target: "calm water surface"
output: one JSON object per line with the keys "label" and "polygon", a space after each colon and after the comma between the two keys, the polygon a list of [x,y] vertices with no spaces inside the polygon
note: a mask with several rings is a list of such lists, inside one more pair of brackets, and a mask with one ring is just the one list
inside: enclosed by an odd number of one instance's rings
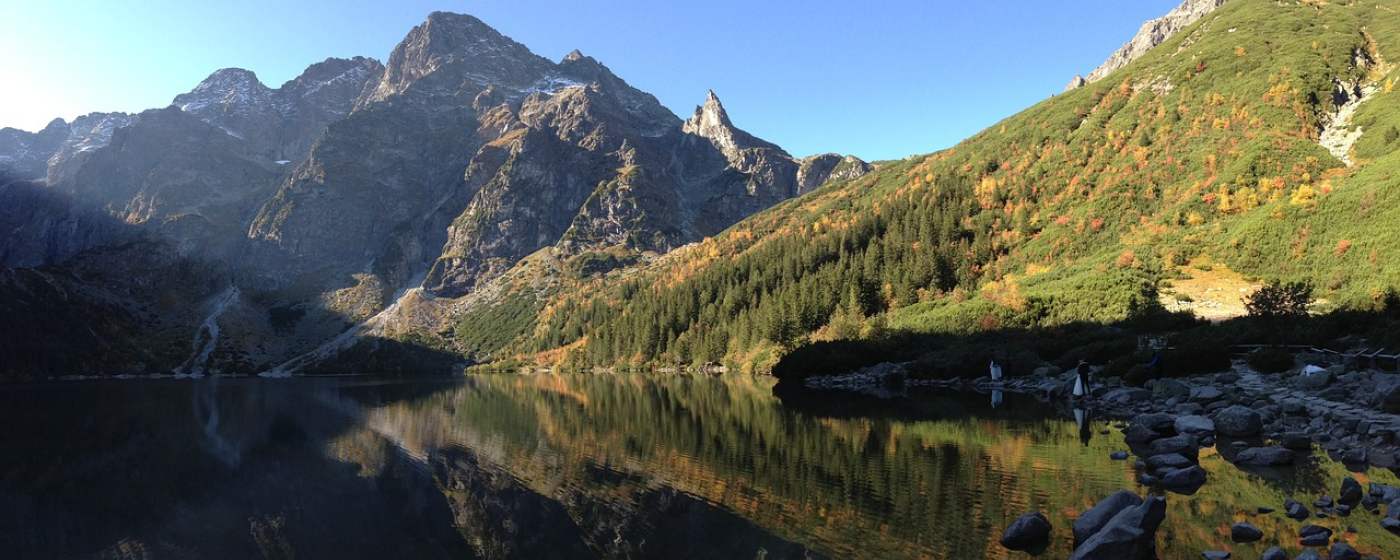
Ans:
{"label": "calm water surface", "polygon": [[[357,378],[325,379],[78,382],[0,388],[0,417],[6,434],[0,464],[0,557],[37,558],[471,558],[475,557],[846,558],[1016,558],[996,544],[1003,526],[1027,509],[1046,511],[1057,531],[1048,559],[1068,556],[1072,518],[1120,487],[1139,489],[1130,463],[1108,460],[1109,452],[1125,448],[1117,431],[1097,419],[1077,425],[1073,413],[1025,397],[970,394],[926,393],[904,401],[862,402],[847,398],[779,400],[768,380],[741,377],[504,375],[449,381],[386,381]],[[1288,495],[1310,504],[1319,493],[1334,492],[1346,470],[1322,456],[1289,470],[1246,474],[1206,449],[1201,460],[1211,479],[1194,497],[1169,495],[1168,520],[1158,535],[1162,558],[1195,558],[1203,548],[1229,548],[1237,558],[1251,559],[1275,541],[1295,551],[1298,523],[1273,515],[1251,515],[1260,504],[1279,508]],[[1346,537],[1362,551],[1400,559],[1400,539],[1379,528],[1377,516],[1365,512],[1313,523],[1359,531]],[[1266,539],[1255,545],[1230,545],[1228,525],[1246,518],[1265,530]],[[1371,470],[1357,479],[1395,483],[1393,473]]]}

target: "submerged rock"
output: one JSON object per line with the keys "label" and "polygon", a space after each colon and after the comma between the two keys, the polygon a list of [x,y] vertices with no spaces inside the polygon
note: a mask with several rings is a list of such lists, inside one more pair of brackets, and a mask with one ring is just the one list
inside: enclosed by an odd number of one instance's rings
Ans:
{"label": "submerged rock", "polygon": [[1086,511],[1075,520],[1072,527],[1076,548],[1099,531],[1119,513],[1125,509],[1141,505],[1142,499],[1136,494],[1128,490],[1121,490],[1100,501],[1090,509]]}
{"label": "submerged rock", "polygon": [[1231,553],[1227,551],[1206,551],[1202,553],[1202,557],[1206,560],[1229,560],[1231,557]]}
{"label": "submerged rock", "polygon": [[1358,551],[1345,542],[1338,542],[1333,544],[1329,551],[1329,560],[1360,560],[1361,557]]}
{"label": "submerged rock", "polygon": [[1263,531],[1248,522],[1235,523],[1231,528],[1231,537],[1234,542],[1239,543],[1255,542],[1263,538]]}
{"label": "submerged rock", "polygon": [[1307,519],[1311,515],[1309,510],[1302,504],[1292,499],[1286,499],[1284,507],[1285,515],[1290,518],[1297,520]]}
{"label": "submerged rock", "polygon": [[1325,527],[1309,524],[1302,527],[1299,532],[1299,543],[1304,546],[1326,546],[1330,540],[1332,533],[1331,529]]}
{"label": "submerged rock", "polygon": [[1237,454],[1234,461],[1237,465],[1254,466],[1279,466],[1292,464],[1295,459],[1294,452],[1280,447],[1257,447],[1245,449]]}
{"label": "submerged rock", "polygon": [[1159,485],[1171,491],[1184,494],[1192,494],[1206,482],[1207,474],[1200,466],[1194,466],[1170,470],[1161,475]]}
{"label": "submerged rock", "polygon": [[1001,545],[1011,550],[1035,552],[1043,550],[1048,544],[1052,526],[1046,517],[1041,512],[1029,512],[1016,519],[1004,532],[1000,540]]}
{"label": "submerged rock", "polygon": [[1288,560],[1288,554],[1281,548],[1277,546],[1273,546],[1268,549],[1260,556],[1260,560]]}
{"label": "submerged rock", "polygon": [[1352,477],[1348,476],[1342,480],[1339,495],[1338,502],[1350,506],[1354,506],[1360,502],[1363,494],[1361,484]]}
{"label": "submerged rock", "polygon": [[1078,547],[1070,557],[1070,560],[1149,560],[1155,558],[1155,533],[1166,515],[1166,500],[1159,496],[1147,498],[1141,505],[1124,509],[1116,515],[1100,530]]}

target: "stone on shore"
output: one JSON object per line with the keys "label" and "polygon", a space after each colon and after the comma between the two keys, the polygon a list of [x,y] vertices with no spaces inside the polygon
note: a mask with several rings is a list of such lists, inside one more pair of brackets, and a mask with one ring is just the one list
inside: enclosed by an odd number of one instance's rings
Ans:
{"label": "stone on shore", "polygon": [[1004,532],[999,543],[1008,549],[1018,551],[1033,551],[1042,550],[1048,545],[1052,526],[1046,517],[1041,512],[1029,512],[1016,519]]}
{"label": "stone on shore", "polygon": [[1206,560],[1229,560],[1231,557],[1231,553],[1227,551],[1204,551],[1201,556]]}
{"label": "stone on shore", "polygon": [[1288,555],[1283,549],[1277,546],[1273,546],[1268,549],[1260,556],[1260,560],[1288,560]]}
{"label": "stone on shore", "polygon": [[1262,419],[1257,411],[1240,405],[1232,405],[1217,412],[1214,418],[1216,432],[1225,436],[1240,437],[1249,437],[1257,435],[1262,430]]}
{"label": "stone on shore", "polygon": [[1196,438],[1189,435],[1179,435],[1175,436],[1158,439],[1151,442],[1149,446],[1149,456],[1177,453],[1182,455],[1194,461],[1198,458],[1199,451]]}
{"label": "stone on shore", "polygon": [[1212,420],[1206,417],[1197,415],[1187,415],[1176,418],[1174,426],[1175,430],[1179,433],[1188,434],[1206,434],[1215,432],[1216,429],[1215,424]]}

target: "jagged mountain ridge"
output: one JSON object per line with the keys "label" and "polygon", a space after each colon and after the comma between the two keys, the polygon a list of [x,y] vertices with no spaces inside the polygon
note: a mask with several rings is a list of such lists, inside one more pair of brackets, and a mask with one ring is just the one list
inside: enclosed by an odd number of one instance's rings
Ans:
{"label": "jagged mountain ridge", "polygon": [[[391,306],[401,295],[425,290],[439,297],[461,297],[537,250],[550,250],[565,258],[597,250],[660,253],[713,234],[751,213],[820,185],[830,176],[851,177],[871,168],[853,157],[831,165],[829,155],[803,162],[733,126],[713,93],[696,115],[724,115],[693,131],[652,96],[627,84],[599,62],[575,50],[554,64],[470,16],[438,12],[408,33],[383,66],[370,58],[327,59],[273,90],[250,71],[234,68],[218,70],[168,106],[134,115],[90,115],[69,124],[57,121],[43,132],[0,131],[0,176],[38,179],[51,196],[26,188],[0,194],[23,203],[0,217],[13,235],[0,246],[3,266],[49,266],[59,275],[69,262],[108,263],[103,254],[137,241],[181,267],[207,269],[200,297],[223,297],[215,284],[233,282],[244,295],[209,319],[222,326],[209,366],[246,372],[275,366]],[[94,286],[93,296],[126,311],[120,322],[149,318],[144,298],[165,291],[156,275],[155,286]],[[172,349],[147,361],[116,364],[116,371],[162,371],[179,351]],[[78,302],[81,282],[63,288]],[[124,283],[122,275],[107,275],[102,281]],[[132,340],[150,337],[135,328]]]}

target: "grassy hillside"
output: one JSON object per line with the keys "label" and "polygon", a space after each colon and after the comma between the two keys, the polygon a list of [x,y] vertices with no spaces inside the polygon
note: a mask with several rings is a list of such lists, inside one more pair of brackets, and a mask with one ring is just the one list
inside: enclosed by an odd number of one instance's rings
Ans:
{"label": "grassy hillside", "polygon": [[[467,320],[456,331],[463,340],[492,340],[492,358],[514,357],[561,365],[723,362],[746,369],[767,371],[783,353],[812,340],[871,339],[890,332],[940,334],[1125,321],[1157,309],[1157,287],[1193,258],[1209,257],[1255,279],[1310,280],[1331,305],[1362,310],[1378,304],[1387,288],[1400,285],[1400,154],[1400,97],[1391,91],[1397,78],[1387,60],[1400,60],[1400,1],[1362,2],[1236,0],[1175,36],[1136,62],[1101,81],[1048,99],[942,152],[886,164],[867,177],[817,190],[745,220],[721,234],[638,267],[589,276],[575,273],[543,299],[535,326],[488,336],[472,331],[500,327]],[[1335,95],[1339,88],[1367,91],[1349,125],[1361,129],[1347,165],[1318,142],[1348,97]],[[511,311],[530,307],[510,300],[539,296],[521,291],[500,301]]]}

